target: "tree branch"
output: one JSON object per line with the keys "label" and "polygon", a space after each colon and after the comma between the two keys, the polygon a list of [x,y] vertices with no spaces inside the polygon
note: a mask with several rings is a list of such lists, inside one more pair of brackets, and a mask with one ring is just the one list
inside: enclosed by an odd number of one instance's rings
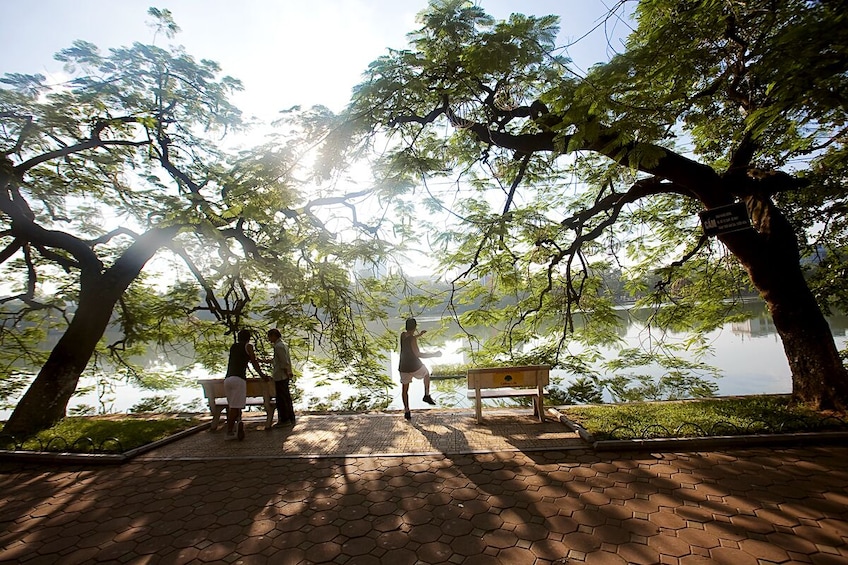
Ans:
{"label": "tree branch", "polygon": [[17,153],[22,149],[25,141],[33,127],[33,117],[29,115],[22,116],[11,113],[3,113],[0,117],[6,118],[11,117],[22,119],[24,120],[24,124],[22,127],[15,145],[7,151],[0,152],[0,155],[5,156]]}
{"label": "tree branch", "polygon": [[[656,177],[651,177],[635,182],[626,193],[613,193],[597,200],[594,206],[561,222],[562,226],[574,231],[575,237],[569,246],[563,249],[555,240],[547,239],[536,241],[537,246],[550,245],[556,249],[556,253],[551,256],[546,270],[547,284],[539,293],[537,304],[522,314],[520,321],[524,320],[529,315],[542,309],[544,298],[554,289],[554,277],[556,268],[566,257],[566,304],[565,313],[566,325],[573,325],[572,314],[572,306],[579,303],[588,275],[586,271],[586,262],[581,249],[584,244],[597,238],[610,226],[616,222],[624,206],[646,197],[659,194],[676,193],[691,196],[684,187],[680,187]],[[579,285],[575,287],[572,275],[572,266],[576,257],[583,267]],[[607,217],[584,233],[584,229],[590,220],[603,213],[608,213]]]}
{"label": "tree branch", "polygon": [[656,289],[661,292],[671,283],[671,278],[672,276],[671,269],[683,266],[685,262],[694,257],[697,253],[705,244],[709,240],[709,236],[703,232],[694,248],[685,254],[681,259],[674,261],[669,265],[667,278],[665,280],[659,281],[654,285]]}
{"label": "tree branch", "polygon": [[[19,238],[15,238],[9,245],[0,252],[0,264],[4,263],[12,257],[16,252],[22,248],[25,242]],[[8,235],[8,232],[6,232],[1,235]]]}
{"label": "tree branch", "polygon": [[89,240],[89,244],[92,248],[100,244],[106,243],[112,239],[120,235],[126,235],[134,239],[138,238],[140,235],[128,228],[122,226],[113,230],[110,232],[92,240]]}
{"label": "tree branch", "polygon": [[148,144],[148,141],[110,140],[104,141],[97,139],[89,139],[89,140],[41,154],[26,161],[14,167],[16,173],[23,174],[39,164],[55,159],[68,156],[86,150],[100,147],[121,146],[139,147]]}
{"label": "tree branch", "polygon": [[442,114],[448,115],[449,119],[454,115],[450,112],[447,101],[447,96],[443,97],[441,105],[435,108],[425,116],[421,117],[416,115],[399,116],[389,121],[388,126],[390,128],[403,123],[417,123],[423,125],[425,125],[433,122]]}
{"label": "tree branch", "polygon": [[[692,160],[661,146],[636,142],[630,142],[621,147],[614,133],[608,127],[606,133],[599,134],[595,139],[584,141],[581,147],[575,149],[595,152],[606,156],[622,164],[627,163],[628,155],[639,149],[648,149],[661,152],[663,156],[649,164],[642,162],[637,163],[637,168],[642,172],[665,179],[679,187],[685,187],[689,196],[697,198],[708,208],[729,204],[734,200],[731,192],[717,191],[716,187],[721,185],[719,175],[710,167]],[[493,130],[484,124],[470,122],[456,116],[448,109],[447,115],[455,125],[471,132],[482,142],[522,153],[549,152],[563,153],[573,136],[552,131],[544,131],[537,133],[523,133],[517,134]]]}

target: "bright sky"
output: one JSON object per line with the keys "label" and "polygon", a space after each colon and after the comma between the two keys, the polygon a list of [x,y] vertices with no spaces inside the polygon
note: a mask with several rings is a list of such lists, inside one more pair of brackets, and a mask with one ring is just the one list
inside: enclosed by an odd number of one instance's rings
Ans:
{"label": "bright sky", "polygon": [[[0,28],[0,76],[6,73],[43,74],[58,83],[65,79],[61,64],[53,59],[54,54],[78,39],[94,43],[104,54],[110,48],[155,42],[159,46],[182,45],[194,58],[214,60],[220,64],[224,73],[242,81],[245,89],[232,99],[247,118],[254,117],[266,125],[277,118],[279,112],[298,104],[306,108],[319,103],[339,112],[347,104],[351,90],[360,80],[369,63],[387,52],[387,48],[407,48],[407,34],[419,28],[414,17],[427,6],[427,0],[39,0],[32,2],[4,0]],[[629,23],[616,19],[605,21],[609,9],[617,5],[619,0],[473,0],[495,19],[507,19],[512,12],[538,16],[553,14],[560,16],[559,46],[568,46],[566,54],[574,60],[573,68],[579,72],[596,63],[608,60],[615,50],[623,50],[622,40],[630,33]],[[181,31],[172,39],[155,37],[147,11],[150,6],[170,10]],[[425,251],[416,261],[422,264],[430,262]]]}
{"label": "bright sky", "polygon": [[[337,112],[343,108],[352,89],[369,63],[391,48],[406,47],[406,34],[418,28],[414,16],[426,6],[426,0],[130,0],[42,0],[27,2],[6,0],[0,20],[0,75],[10,72],[52,74],[62,69],[52,56],[78,38],[95,44],[104,52],[107,48],[154,41],[147,9],[152,6],[169,9],[182,31],[172,40],[162,37],[156,39],[157,45],[181,44],[193,57],[218,61],[226,74],[242,80],[246,89],[233,100],[247,116],[256,116],[266,123],[276,118],[278,112],[292,106],[322,104]],[[555,14],[561,17],[560,46],[581,39],[567,50],[579,70],[608,59],[611,53],[607,38],[621,51],[621,39],[630,31],[623,21],[608,22],[581,40],[582,36],[600,24],[615,0],[475,0],[487,13],[500,20],[515,12],[538,16]]]}

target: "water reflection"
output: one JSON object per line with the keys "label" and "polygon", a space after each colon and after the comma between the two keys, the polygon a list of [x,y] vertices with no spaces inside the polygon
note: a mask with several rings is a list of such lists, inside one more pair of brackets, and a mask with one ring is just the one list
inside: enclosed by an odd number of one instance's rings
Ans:
{"label": "water reflection", "polygon": [[[722,376],[717,382],[719,395],[744,395],[764,393],[787,393],[791,391],[791,379],[787,361],[773,324],[763,304],[753,303],[744,306],[750,316],[746,321],[730,323],[706,336],[714,353],[704,361],[718,369]],[[432,394],[440,406],[471,406],[466,398],[465,380],[434,380],[431,386]],[[315,387],[316,380],[307,373],[299,379],[297,385],[303,392],[303,397],[297,408],[301,410],[308,408],[310,397],[325,398],[336,392],[343,398],[356,394],[354,390],[342,383],[335,383],[326,387]],[[442,343],[422,341],[422,348],[426,350],[439,349],[444,353],[441,358],[424,360],[432,370],[434,364],[454,365],[467,363],[467,357],[460,350],[469,343],[464,339],[445,339]],[[619,331],[627,347],[637,347],[645,344],[647,312],[622,311],[622,318],[627,321]],[[124,412],[152,393],[126,385],[116,385],[111,406],[114,412]],[[385,366],[386,374],[390,375],[394,386],[382,393],[392,398],[390,409],[401,409],[399,377],[396,370],[398,353],[392,352]],[[188,386],[171,391],[155,393],[174,395],[177,403],[184,406],[192,403],[200,409],[205,406],[199,386]],[[453,321],[419,318],[420,328],[434,330],[427,335],[456,336],[461,330]],[[848,316],[838,315],[827,318],[839,349],[845,348],[848,341]],[[412,409],[422,409],[430,407],[422,401],[423,387],[420,381],[414,381],[410,390],[410,403]],[[98,400],[96,391],[74,398],[70,407],[81,405],[97,406]],[[555,369],[551,374],[553,382],[558,382],[565,386],[574,380],[574,376]],[[609,359],[616,355],[616,351],[609,349],[604,353]],[[0,419],[6,419],[11,411],[0,411]],[[206,374],[196,373],[197,378],[209,378]],[[488,327],[483,332],[491,334],[496,331]],[[81,386],[93,384],[82,382]]]}
{"label": "water reflection", "polygon": [[[749,318],[743,322],[729,323],[705,336],[713,352],[702,361],[716,368],[721,376],[716,382],[719,395],[742,395],[791,392],[791,374],[781,343],[764,303],[750,303],[742,306]],[[650,340],[646,326],[651,311],[621,311],[623,323],[619,333],[626,347],[645,347]],[[432,387],[433,395],[441,406],[471,407],[466,397],[466,380],[444,380],[434,380]],[[464,364],[469,358],[459,350],[470,345],[466,340],[447,340],[439,348],[443,353],[443,358],[423,360],[432,369],[437,364],[447,365]],[[848,316],[839,315],[828,318],[832,332],[840,349],[845,348],[848,334]],[[460,328],[452,321],[439,330],[444,320],[419,318],[419,326],[432,331],[428,335],[439,333],[450,336],[460,332]],[[396,371],[397,353],[393,351],[386,368],[387,374],[391,375],[396,387],[388,393],[393,397],[389,409],[401,409],[399,378]],[[417,380],[410,387],[410,402],[413,409],[423,409],[429,407],[422,401],[423,387]],[[551,380],[565,387],[573,381],[575,377],[561,370],[552,370]],[[638,372],[658,378],[664,374],[664,369],[657,367],[640,367]],[[603,350],[605,359],[615,358],[617,350],[608,348]],[[671,340],[684,339],[683,334],[665,336]],[[437,349],[424,342],[423,350]],[[488,328],[483,332],[494,333],[494,329]],[[498,402],[511,403],[510,399]],[[607,394],[604,401],[611,401]],[[301,386],[309,387],[307,381]]]}

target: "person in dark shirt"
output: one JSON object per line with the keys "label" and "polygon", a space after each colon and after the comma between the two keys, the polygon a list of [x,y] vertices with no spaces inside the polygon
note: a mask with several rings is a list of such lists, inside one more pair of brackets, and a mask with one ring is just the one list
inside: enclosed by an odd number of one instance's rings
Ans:
{"label": "person in dark shirt", "polygon": [[430,373],[428,368],[422,363],[421,358],[441,357],[441,352],[424,353],[419,350],[417,339],[427,331],[416,332],[417,322],[414,318],[407,318],[405,325],[405,329],[400,336],[400,349],[398,369],[400,373],[402,388],[402,398],[404,409],[404,416],[407,420],[411,420],[408,395],[409,385],[414,377],[424,380],[424,393],[423,401],[432,405],[436,404],[429,394],[430,382]]}
{"label": "person in dark shirt", "polygon": [[230,347],[227,371],[224,381],[224,388],[227,398],[228,407],[227,412],[227,429],[226,433],[227,439],[237,438],[241,441],[245,436],[245,431],[242,419],[242,412],[246,403],[246,384],[248,363],[252,365],[262,379],[267,380],[268,376],[264,373],[259,365],[253,346],[250,342],[251,332],[245,328],[237,333],[237,342]]}

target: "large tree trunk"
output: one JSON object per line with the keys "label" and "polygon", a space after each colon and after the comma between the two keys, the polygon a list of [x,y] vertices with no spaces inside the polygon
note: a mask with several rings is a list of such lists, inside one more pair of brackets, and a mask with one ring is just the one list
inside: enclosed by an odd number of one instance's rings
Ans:
{"label": "large tree trunk", "polygon": [[793,178],[777,174],[760,178],[733,171],[722,178],[711,168],[670,152],[654,166],[644,171],[686,187],[708,209],[733,203],[735,195],[742,195],[755,228],[719,235],[720,239],[742,264],[767,305],[784,348],[792,376],[792,401],[823,409],[848,410],[848,372],[843,364],[828,324],[804,277],[800,262],[799,244],[793,227],[769,196],[772,192],[797,188]]}
{"label": "large tree trunk", "polygon": [[[793,401],[824,409],[848,410],[848,372],[843,364],[826,320],[804,278],[800,263],[798,242],[792,226],[774,205],[768,194],[799,187],[789,175],[758,178],[750,177],[746,171],[752,160],[754,144],[749,143],[736,150],[736,162],[731,173],[722,178],[713,168],[668,150],[656,147],[665,154],[657,162],[639,163],[640,170],[668,183],[655,186],[644,185],[646,192],[631,189],[633,201],[650,193],[674,193],[696,198],[708,209],[733,203],[739,195],[744,195],[756,229],[725,234],[718,237],[746,268],[751,280],[767,304],[783,344],[792,375]],[[538,134],[517,135],[490,130],[485,124],[474,124],[467,128],[483,142],[527,153],[542,151],[560,151],[562,146],[568,146],[568,139],[558,139],[554,131]],[[626,162],[614,135],[601,135],[585,144],[584,149],[600,153],[620,162]],[[635,150],[639,144],[633,143],[631,148]]]}
{"label": "large tree trunk", "polygon": [[797,239],[791,226],[777,208],[768,200],[755,202],[748,201],[756,229],[727,234],[720,238],[746,269],[751,280],[766,302],[783,345],[792,375],[792,397],[794,402],[806,404],[821,409],[848,410],[848,372],[842,362],[830,328],[805,279],[800,264]]}
{"label": "large tree trunk", "polygon": [[97,344],[107,328],[115,305],[128,287],[138,276],[149,259],[179,231],[179,225],[162,228],[154,228],[139,237],[108,269],[101,273],[99,269],[90,268],[83,271],[80,278],[80,291],[78,307],[66,331],[54,348],[38,375],[16,407],[3,429],[3,433],[26,437],[51,426],[62,419],[82,373],[94,352]]}
{"label": "large tree trunk", "polygon": [[115,294],[114,288],[110,288],[102,277],[98,277],[98,282],[88,284],[89,288],[81,292],[79,305],[69,326],[51,352],[47,361],[14,410],[3,429],[3,433],[13,435],[17,438],[27,437],[41,430],[49,428],[64,417],[69,402],[77,387],[79,379],[95,350],[98,341],[103,336],[120,293]]}

